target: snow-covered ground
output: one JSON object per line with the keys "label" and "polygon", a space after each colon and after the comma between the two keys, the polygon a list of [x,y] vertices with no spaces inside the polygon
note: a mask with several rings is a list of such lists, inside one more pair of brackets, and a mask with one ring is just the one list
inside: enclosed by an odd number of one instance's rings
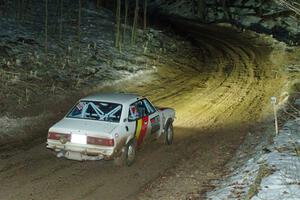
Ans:
{"label": "snow-covered ground", "polygon": [[[216,200],[223,199],[242,199],[265,200],[274,200],[278,199],[293,200],[300,199],[300,118],[287,121],[277,136],[274,137],[272,142],[268,144],[267,140],[261,142],[254,150],[252,155],[247,157],[247,159],[243,159],[243,152],[239,151],[237,154],[237,159],[241,158],[239,166],[235,168],[233,163],[231,163],[232,167],[231,172],[221,183],[219,183],[217,188],[207,194],[207,198]],[[249,134],[246,140],[252,138],[251,134]]]}
{"label": "snow-covered ground", "polygon": [[[49,123],[54,116],[52,104],[63,105],[67,98],[76,94],[81,97],[88,94],[92,91],[98,92],[101,87],[109,86],[141,76],[148,77],[157,70],[157,63],[160,57],[171,59],[177,54],[167,55],[161,51],[166,49],[171,51],[173,46],[182,41],[166,35],[162,31],[150,28],[146,31],[138,29],[137,45],[130,45],[130,27],[128,26],[123,39],[122,50],[116,49],[114,43],[114,17],[112,12],[104,8],[98,9],[82,8],[81,40],[79,44],[76,38],[76,24],[72,23],[76,17],[76,10],[65,14],[62,40],[58,38],[57,24],[49,22],[48,47],[48,55],[46,56],[44,50],[44,42],[43,23],[37,23],[31,20],[35,13],[26,13],[25,17],[29,21],[18,23],[14,16],[8,16],[0,18],[0,135],[0,144],[4,143],[8,139],[26,137],[25,127],[33,128],[35,124],[40,128],[43,121]],[[56,21],[56,14],[49,15],[50,21]],[[71,103],[66,106],[61,106],[65,112]],[[38,7],[39,2],[35,1],[34,5]],[[51,6],[50,13],[54,11]]]}

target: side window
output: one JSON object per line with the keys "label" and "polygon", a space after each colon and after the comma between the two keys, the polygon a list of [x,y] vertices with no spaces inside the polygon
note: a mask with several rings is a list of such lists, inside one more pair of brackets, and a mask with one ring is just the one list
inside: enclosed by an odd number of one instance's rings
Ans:
{"label": "side window", "polygon": [[149,115],[154,113],[155,111],[156,113],[156,110],[153,105],[148,101],[150,100],[144,99],[142,100],[143,102],[144,103]]}
{"label": "side window", "polygon": [[136,105],[135,104],[131,104],[129,108],[129,112],[128,119],[130,121],[136,121],[134,120],[138,119],[138,115]]}
{"label": "side window", "polygon": [[133,121],[139,119],[148,115],[149,115],[149,112],[144,103],[141,99],[140,101],[138,101],[130,105],[129,110],[128,120],[131,121]]}

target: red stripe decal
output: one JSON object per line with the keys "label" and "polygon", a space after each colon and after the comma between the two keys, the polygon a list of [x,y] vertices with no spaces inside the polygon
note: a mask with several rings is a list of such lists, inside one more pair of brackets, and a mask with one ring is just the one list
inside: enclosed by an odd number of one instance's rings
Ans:
{"label": "red stripe decal", "polygon": [[142,118],[142,126],[141,130],[140,135],[137,142],[137,143],[139,147],[142,143],[145,137],[147,132],[148,124],[149,117],[147,116],[146,116]]}

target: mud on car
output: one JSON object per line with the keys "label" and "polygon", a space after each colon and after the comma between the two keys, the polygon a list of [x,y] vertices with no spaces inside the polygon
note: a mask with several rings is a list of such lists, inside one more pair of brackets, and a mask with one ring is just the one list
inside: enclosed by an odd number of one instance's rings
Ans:
{"label": "mud on car", "polygon": [[130,166],[135,160],[137,148],[141,147],[142,143],[146,140],[153,138],[163,138],[166,144],[172,144],[173,138],[173,124],[175,117],[175,110],[170,108],[157,108],[146,98],[133,94],[102,93],[86,97],[80,100],[69,112],[66,116],[50,128],[48,132],[47,143],[47,148],[55,151],[58,157],[63,157],[74,160],[90,160],[115,159],[118,163]]}

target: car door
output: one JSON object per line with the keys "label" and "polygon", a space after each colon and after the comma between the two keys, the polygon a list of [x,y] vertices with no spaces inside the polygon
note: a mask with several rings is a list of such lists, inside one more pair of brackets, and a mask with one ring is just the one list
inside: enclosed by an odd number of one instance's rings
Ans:
{"label": "car door", "polygon": [[143,142],[146,137],[149,130],[148,125],[149,127],[149,117],[147,109],[143,101],[141,100],[138,101],[130,105],[129,116],[129,120],[131,121],[135,121],[135,136],[137,144],[137,146],[140,146]]}
{"label": "car door", "polygon": [[161,121],[161,117],[159,113],[149,100],[145,98],[144,100],[143,98],[143,103],[144,103],[146,107],[148,112],[149,120],[148,128],[149,132],[148,136],[152,136],[150,137],[155,138],[159,136],[161,131],[160,129],[161,125],[160,126]]}

